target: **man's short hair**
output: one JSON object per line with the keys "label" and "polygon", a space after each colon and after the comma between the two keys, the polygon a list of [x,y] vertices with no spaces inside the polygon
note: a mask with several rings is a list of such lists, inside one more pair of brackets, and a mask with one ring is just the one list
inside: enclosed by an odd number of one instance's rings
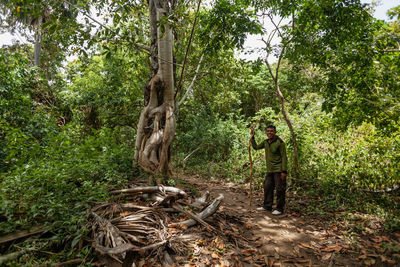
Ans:
{"label": "man's short hair", "polygon": [[272,125],[268,125],[266,128],[266,129],[271,128],[275,130],[276,132],[276,127],[275,126],[271,124]]}

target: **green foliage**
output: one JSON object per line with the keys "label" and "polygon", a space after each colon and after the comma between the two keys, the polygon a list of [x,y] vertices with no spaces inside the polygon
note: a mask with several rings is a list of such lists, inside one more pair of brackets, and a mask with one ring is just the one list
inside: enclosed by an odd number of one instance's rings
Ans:
{"label": "green foliage", "polygon": [[32,157],[23,164],[15,167],[1,176],[1,202],[2,212],[8,220],[1,222],[2,234],[6,233],[19,228],[25,228],[38,223],[44,223],[53,225],[55,229],[59,229],[61,234],[64,229],[68,235],[76,234],[67,229],[74,225],[81,225],[85,220],[85,214],[90,202],[103,201],[107,198],[107,189],[117,186],[126,180],[132,174],[132,157],[127,147],[116,145],[116,135],[122,134],[117,132],[113,132],[107,129],[81,140],[74,129],[66,129],[61,133],[47,136],[47,146],[37,153],[38,158]]}
{"label": "green foliage", "polygon": [[214,52],[222,48],[228,49],[235,47],[242,48],[247,34],[257,34],[261,33],[261,27],[259,23],[256,19],[257,18],[255,10],[251,9],[249,6],[249,2],[240,0],[231,1],[225,0],[217,0],[212,9],[201,14],[200,19],[201,26],[200,33],[200,37],[203,44],[209,44],[207,49]]}
{"label": "green foliage", "polygon": [[117,49],[111,53],[109,57],[94,57],[90,60],[83,60],[70,63],[70,71],[69,76],[72,81],[71,86],[65,88],[61,93],[64,100],[73,110],[77,119],[88,127],[98,129],[102,126],[108,127],[125,126],[133,126],[135,121],[139,119],[139,108],[142,101],[142,89],[145,83],[144,77],[147,77],[148,73],[140,57],[132,60]]}
{"label": "green foliage", "polygon": [[26,156],[30,153],[35,154],[43,141],[44,136],[50,132],[56,132],[55,119],[47,114],[48,107],[35,100],[37,96],[42,94],[44,85],[39,71],[34,68],[28,68],[28,58],[23,54],[6,50],[0,50],[0,153],[0,172],[5,171],[11,166],[25,162]]}
{"label": "green foliage", "polygon": [[108,198],[107,190],[125,182],[132,174],[132,153],[134,130],[130,127],[115,125],[111,128],[104,128],[90,131],[91,135],[82,135],[85,125],[79,123],[78,117],[62,127],[56,124],[64,103],[58,103],[59,99],[66,99],[64,94],[61,98],[56,95],[51,96],[50,103],[44,104],[41,97],[46,96],[48,82],[37,69],[29,67],[29,60],[23,53],[2,49],[0,55],[1,96],[0,101],[0,161],[0,223],[1,235],[21,229],[25,229],[37,224],[51,225],[53,231],[62,239],[77,238],[82,235],[79,229],[83,226],[90,203]]}
{"label": "green foliage", "polygon": [[400,160],[398,152],[400,148],[399,137],[400,132],[398,130],[387,136],[377,132],[375,127],[369,123],[365,123],[358,127],[350,128],[344,133],[336,131],[329,122],[329,117],[321,113],[317,114],[321,117],[310,124],[306,122],[302,122],[302,126],[298,131],[303,134],[300,140],[301,159],[302,158],[310,163],[302,166],[306,167],[308,173],[312,170],[313,176],[322,177],[326,180],[330,180],[335,181],[348,188],[358,188],[368,190],[377,190],[389,188],[400,183],[399,177],[396,173],[400,166]]}

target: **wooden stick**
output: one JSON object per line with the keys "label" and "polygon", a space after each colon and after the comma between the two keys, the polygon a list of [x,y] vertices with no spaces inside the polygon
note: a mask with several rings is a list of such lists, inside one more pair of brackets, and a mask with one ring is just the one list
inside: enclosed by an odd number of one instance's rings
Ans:
{"label": "wooden stick", "polygon": [[190,212],[183,209],[179,204],[175,203],[171,206],[178,211],[179,211],[187,215],[196,221],[204,226],[208,229],[210,229],[215,232],[218,233],[219,233],[219,231],[210,225],[200,218],[194,214]]}
{"label": "wooden stick", "polygon": [[[196,215],[198,217],[203,220],[216,212],[216,211],[219,207],[224,197],[221,193],[210,205],[201,212]],[[195,225],[196,223],[197,222],[193,219],[189,219],[182,222],[170,224],[169,226],[173,226],[183,224],[181,225],[185,225],[189,227]]]}
{"label": "wooden stick", "polygon": [[201,144],[194,150],[185,157],[182,162],[182,165],[185,165],[187,160],[189,159],[191,155],[192,155],[196,152],[202,147],[204,143]]}
{"label": "wooden stick", "polygon": [[74,260],[70,260],[65,262],[58,263],[54,266],[56,267],[60,267],[71,264],[76,264],[76,265],[83,262],[85,260],[83,259],[72,259]]}
{"label": "wooden stick", "polygon": [[[251,150],[251,141],[254,135],[251,135],[250,139],[249,140],[248,149],[250,165],[250,180],[249,184],[250,188],[249,202],[250,208],[251,210],[252,204],[252,189],[253,171],[253,164]],[[253,126],[250,126],[251,129],[253,129]]]}

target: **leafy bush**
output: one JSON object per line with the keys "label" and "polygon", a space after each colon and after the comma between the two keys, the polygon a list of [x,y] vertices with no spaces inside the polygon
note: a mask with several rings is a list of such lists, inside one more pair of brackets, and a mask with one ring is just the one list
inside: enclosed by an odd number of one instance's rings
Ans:
{"label": "leafy bush", "polygon": [[102,201],[107,198],[107,190],[126,181],[132,175],[132,156],[128,148],[115,142],[117,133],[107,129],[102,130],[91,136],[87,136],[84,140],[80,140],[72,127],[63,132],[47,137],[47,147],[40,148],[39,157],[31,157],[23,164],[15,167],[8,172],[1,175],[0,193],[1,209],[4,219],[0,224],[1,234],[13,231],[18,228],[25,228],[38,223],[45,223],[55,225],[54,229],[58,229],[66,234],[71,234],[70,227],[77,230],[77,225],[83,223],[90,202]]}

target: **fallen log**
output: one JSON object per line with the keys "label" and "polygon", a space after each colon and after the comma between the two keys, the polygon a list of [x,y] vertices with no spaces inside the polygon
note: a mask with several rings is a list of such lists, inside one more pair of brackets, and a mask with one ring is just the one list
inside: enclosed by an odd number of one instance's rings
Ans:
{"label": "fallen log", "polygon": [[0,244],[5,243],[33,235],[47,231],[51,228],[47,227],[46,227],[39,225],[41,226],[35,226],[30,229],[12,233],[0,237]]}
{"label": "fallen log", "polygon": [[4,265],[2,264],[8,261],[13,260],[18,258],[24,254],[25,254],[35,249],[31,248],[28,248],[23,250],[11,253],[6,255],[0,256],[0,266]]}
{"label": "fallen log", "polygon": [[137,187],[125,189],[116,190],[109,192],[112,194],[134,194],[153,193],[166,192],[175,193],[179,195],[186,196],[186,192],[178,188],[167,186],[148,186],[146,187]]}
{"label": "fallen log", "polygon": [[[208,217],[215,213],[218,209],[224,197],[221,193],[210,205],[201,212],[196,215],[199,218],[203,220]],[[194,225],[197,223],[196,220],[192,219],[189,219],[182,222],[170,224],[170,226],[184,225],[189,227]]]}
{"label": "fallen log", "polygon": [[205,205],[207,201],[210,194],[209,190],[208,192],[207,190],[201,197],[196,199],[193,203],[190,204],[191,206],[199,208]]}
{"label": "fallen log", "polygon": [[206,227],[206,229],[211,229],[213,231],[218,233],[218,231],[213,227],[200,218],[194,214],[190,212],[183,209],[179,204],[175,203],[171,206],[178,211],[179,211],[187,215],[193,219],[194,220]]}

